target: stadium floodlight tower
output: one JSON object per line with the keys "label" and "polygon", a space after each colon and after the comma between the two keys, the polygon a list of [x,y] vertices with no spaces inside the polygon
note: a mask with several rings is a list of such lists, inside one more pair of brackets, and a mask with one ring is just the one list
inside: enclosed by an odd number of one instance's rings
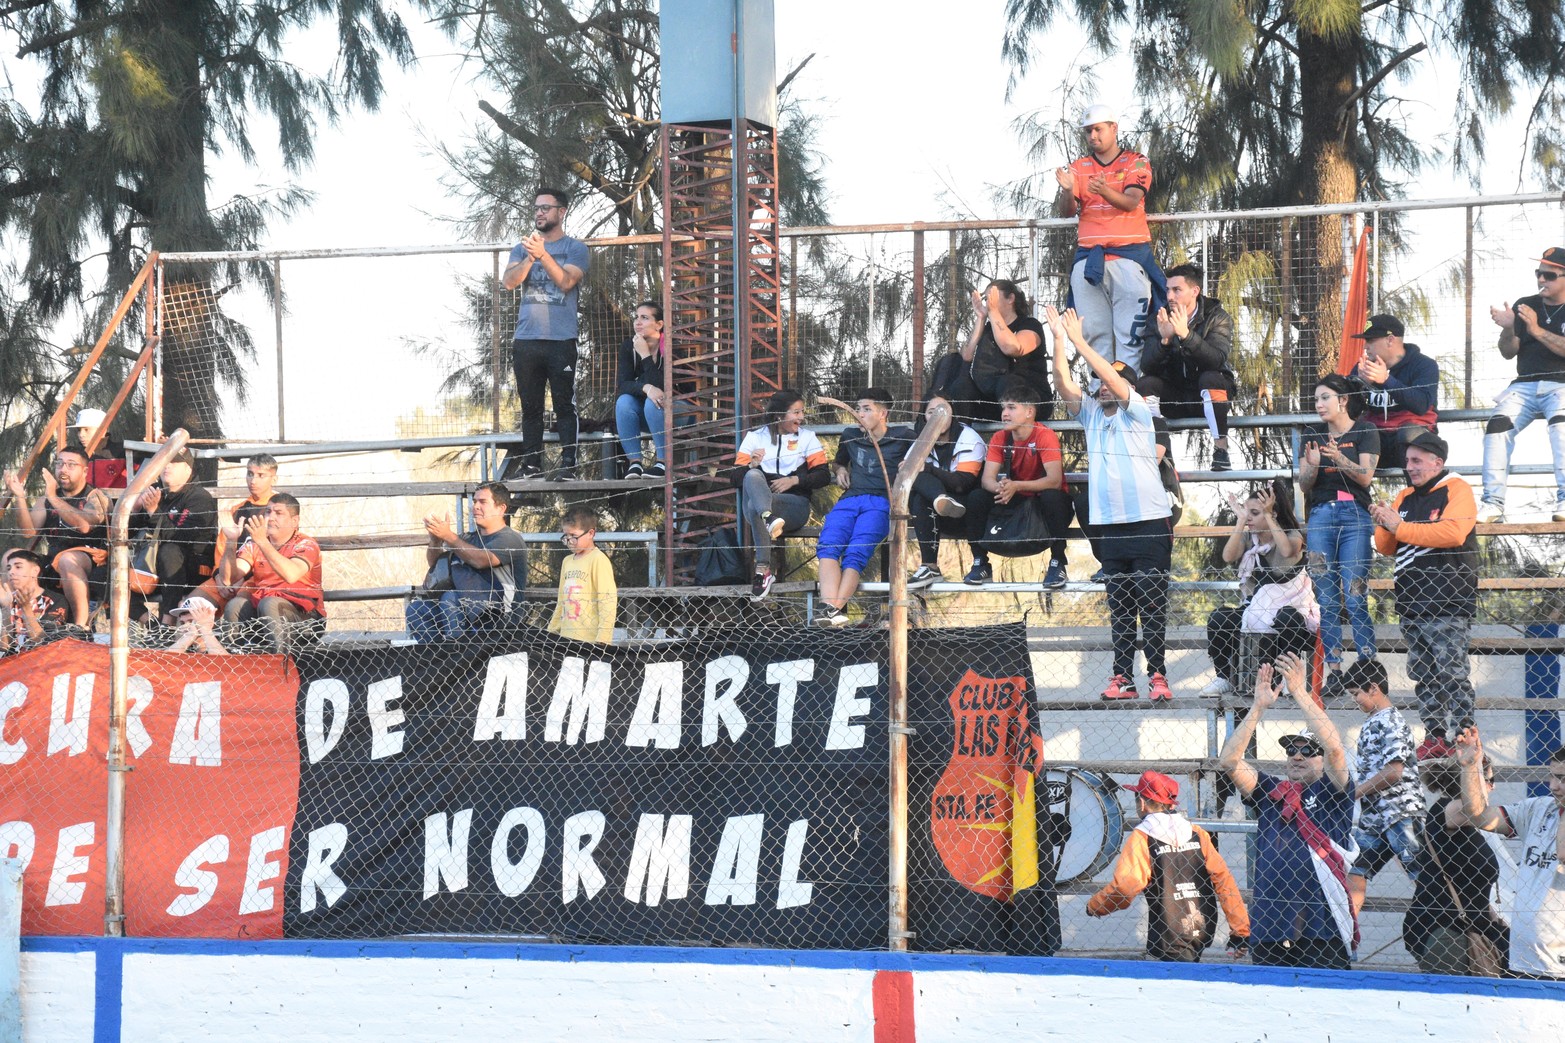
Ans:
{"label": "stadium floodlight tower", "polygon": [[739,438],[781,381],[775,46],[773,0],[664,0],[660,9],[664,296],[668,358],[664,377],[676,408],[664,411],[674,460],[665,490],[664,532],[665,574],[671,578],[692,572],[697,548],[713,529],[735,523],[738,513],[737,491],[709,477],[713,468],[729,466]]}

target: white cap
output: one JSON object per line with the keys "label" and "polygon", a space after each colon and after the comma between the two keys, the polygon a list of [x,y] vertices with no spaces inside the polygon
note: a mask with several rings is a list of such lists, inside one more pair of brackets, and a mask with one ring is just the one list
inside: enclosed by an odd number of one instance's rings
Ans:
{"label": "white cap", "polygon": [[174,616],[187,614],[197,607],[203,605],[209,607],[215,612],[218,607],[205,597],[197,595],[192,595],[185,598],[169,615]]}
{"label": "white cap", "polygon": [[96,428],[101,426],[107,418],[104,410],[92,408],[84,408],[77,412],[75,422],[69,426],[76,428]]}
{"label": "white cap", "polygon": [[1112,107],[1102,103],[1097,103],[1090,106],[1083,115],[1081,125],[1084,129],[1100,123],[1119,123],[1118,116]]}

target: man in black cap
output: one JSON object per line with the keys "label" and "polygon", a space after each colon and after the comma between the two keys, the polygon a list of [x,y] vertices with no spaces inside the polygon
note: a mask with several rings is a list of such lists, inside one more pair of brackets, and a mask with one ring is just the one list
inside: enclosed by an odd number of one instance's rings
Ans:
{"label": "man in black cap", "polygon": [[1380,468],[1399,468],[1403,466],[1405,447],[1421,430],[1436,431],[1439,369],[1435,360],[1423,354],[1417,345],[1404,342],[1405,327],[1401,320],[1389,313],[1370,316],[1366,330],[1353,336],[1364,341],[1364,355],[1356,369],[1356,376],[1368,387],[1367,407],[1362,417],[1382,432]]}
{"label": "man in black cap", "polygon": [[1554,463],[1556,491],[1553,520],[1565,522],[1565,247],[1552,247],[1543,252],[1535,272],[1539,293],[1491,309],[1491,318],[1501,329],[1498,345],[1502,358],[1516,360],[1518,376],[1495,401],[1495,411],[1485,430],[1483,460],[1483,495],[1478,521],[1495,522],[1504,517],[1509,463],[1516,433],[1535,420],[1546,419]]}
{"label": "man in black cap", "polygon": [[1406,448],[1406,470],[1409,486],[1398,493],[1393,503],[1377,503],[1370,508],[1377,551],[1395,558],[1395,599],[1408,649],[1407,661],[1426,734],[1416,753],[1419,760],[1452,755],[1454,748],[1447,739],[1473,723],[1474,693],[1469,677],[1468,631],[1476,609],[1477,573],[1475,526],[1477,508],[1469,483],[1446,470],[1447,443],[1432,432],[1422,432]]}

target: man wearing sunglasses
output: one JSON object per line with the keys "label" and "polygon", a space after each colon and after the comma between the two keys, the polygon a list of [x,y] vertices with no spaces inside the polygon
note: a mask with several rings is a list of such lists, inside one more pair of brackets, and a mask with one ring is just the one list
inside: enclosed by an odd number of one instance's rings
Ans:
{"label": "man wearing sunglasses", "polygon": [[1498,346],[1502,358],[1517,361],[1518,376],[1495,401],[1496,410],[1485,430],[1483,458],[1483,494],[1477,520],[1482,523],[1503,520],[1510,458],[1517,432],[1539,418],[1547,421],[1557,488],[1552,520],[1565,522],[1565,247],[1552,247],[1544,251],[1535,271],[1538,293],[1491,309],[1491,318],[1501,329]]}
{"label": "man wearing sunglasses", "polygon": [[[1358,933],[1348,889],[1347,872],[1357,852],[1352,837],[1356,791],[1340,736],[1323,709],[1309,691],[1304,660],[1287,653],[1258,671],[1252,711],[1237,724],[1223,748],[1219,765],[1257,814],[1256,855],[1252,879],[1250,950],[1253,963],[1260,965],[1348,969]],[[1284,778],[1265,773],[1242,757],[1261,720],[1285,691],[1306,723],[1305,731],[1280,737],[1279,743],[1287,757]]]}
{"label": "man wearing sunglasses", "polygon": [[560,467],[551,475],[556,481],[576,478],[578,427],[574,390],[577,355],[579,287],[589,267],[589,253],[586,244],[565,234],[564,227],[569,201],[567,192],[545,186],[536,193],[533,214],[534,232],[513,248],[500,280],[505,289],[521,289],[512,353],[513,369],[521,405],[521,431],[523,438],[518,454],[520,471],[507,467],[507,477],[536,478],[542,475],[543,418],[546,386],[555,413],[561,448]]}

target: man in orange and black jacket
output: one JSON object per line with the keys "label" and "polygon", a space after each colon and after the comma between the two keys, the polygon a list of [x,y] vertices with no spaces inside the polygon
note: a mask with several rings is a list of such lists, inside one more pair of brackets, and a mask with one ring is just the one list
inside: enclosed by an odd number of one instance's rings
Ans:
{"label": "man in orange and black jacket", "polygon": [[1091,917],[1103,916],[1130,907],[1136,896],[1146,891],[1148,912],[1147,951],[1153,959],[1175,962],[1198,962],[1215,935],[1219,903],[1229,923],[1229,951],[1240,956],[1247,948],[1250,924],[1246,907],[1230,872],[1208,834],[1176,810],[1178,782],[1165,774],[1147,771],[1130,790],[1136,793],[1141,822],[1127,835],[1111,881],[1089,899],[1086,910]]}
{"label": "man in orange and black jacket", "polygon": [[1426,734],[1416,753],[1420,760],[1451,755],[1454,751],[1447,739],[1473,724],[1474,692],[1469,677],[1468,633],[1477,601],[1476,502],[1468,482],[1446,471],[1447,442],[1427,430],[1408,443],[1405,464],[1409,483],[1390,504],[1378,503],[1371,508],[1376,548],[1382,554],[1395,556],[1395,594],[1397,607],[1408,648],[1407,661]]}

